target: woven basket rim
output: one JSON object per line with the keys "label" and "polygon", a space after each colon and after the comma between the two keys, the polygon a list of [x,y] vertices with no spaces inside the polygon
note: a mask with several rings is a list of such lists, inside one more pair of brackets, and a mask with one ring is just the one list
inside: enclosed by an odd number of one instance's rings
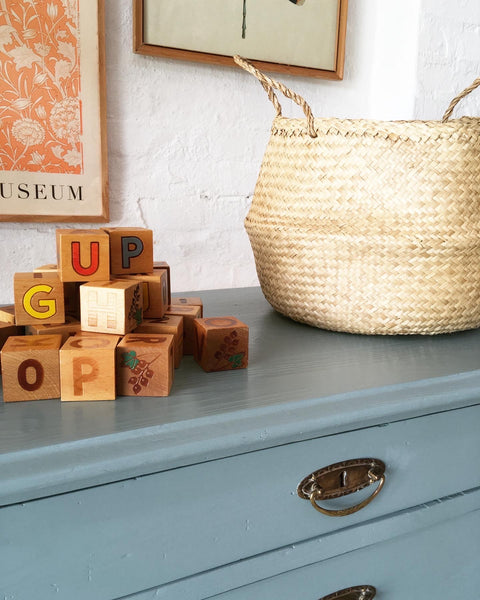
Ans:
{"label": "woven basket rim", "polygon": [[[437,139],[461,136],[467,140],[474,136],[479,136],[480,130],[480,117],[474,117],[462,116],[462,117],[444,122],[436,120],[381,120],[315,117],[314,122],[315,131],[321,135],[364,136],[381,136],[388,137],[395,141],[396,138],[406,140],[419,141],[423,139]],[[273,121],[271,130],[272,134],[294,136],[309,136],[306,118],[291,118],[283,116],[276,116]]]}

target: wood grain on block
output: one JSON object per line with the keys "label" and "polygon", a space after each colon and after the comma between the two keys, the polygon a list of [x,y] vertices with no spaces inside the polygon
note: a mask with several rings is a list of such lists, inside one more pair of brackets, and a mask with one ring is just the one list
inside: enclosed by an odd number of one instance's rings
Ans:
{"label": "wood grain on block", "polygon": [[0,321],[1,323],[5,323],[13,325],[15,324],[15,309],[14,305],[6,305],[4,306],[0,306]]}
{"label": "wood grain on block", "polygon": [[57,264],[48,264],[42,265],[33,269],[33,272],[58,272],[58,268]]}
{"label": "wood grain on block", "polygon": [[64,282],[74,282],[103,281],[110,279],[110,255],[109,236],[105,231],[98,229],[81,230],[77,229],[56,229],[56,235],[58,268],[60,279]]}
{"label": "wood grain on block", "polygon": [[233,316],[222,316],[209,318],[195,319],[195,351],[194,355],[195,359],[206,372],[246,368],[248,364],[248,326]]}
{"label": "wood grain on block", "polygon": [[153,271],[153,231],[145,228],[125,227],[119,227],[115,228],[104,228],[110,239],[110,269],[113,276],[117,275],[128,274],[149,273]]}
{"label": "wood grain on block", "polygon": [[3,389],[4,402],[12,402],[60,398],[59,350],[61,345],[61,334],[40,336],[17,336],[9,337],[2,349],[1,354]]}
{"label": "wood grain on block", "polygon": [[81,401],[114,400],[116,396],[115,357],[115,349],[121,336],[96,334],[78,334],[67,339],[60,351],[61,401]]}
{"label": "wood grain on block", "polygon": [[170,334],[132,333],[123,337],[117,347],[116,353],[117,357],[117,393],[121,395],[142,396],[168,396],[172,386],[174,374],[174,336]]}
{"label": "wood grain on block", "polygon": [[63,323],[65,319],[64,298],[64,286],[55,272],[49,273],[33,272],[31,273],[15,273],[14,282],[15,322],[19,325],[24,325],[40,323]]}
{"label": "wood grain on block", "polygon": [[181,297],[173,296],[171,299],[171,307],[182,306],[196,306],[200,307],[201,311],[199,317],[199,318],[203,318],[203,300],[199,297]]}
{"label": "wood grain on block", "polygon": [[153,270],[154,274],[157,270],[167,270],[167,297],[168,295],[167,305],[171,304],[171,272],[170,267],[167,262],[163,261],[155,261],[153,266]]}
{"label": "wood grain on block", "polygon": [[23,335],[24,331],[24,327],[10,324],[5,322],[0,322],[0,350],[10,336],[18,336]]}
{"label": "wood grain on block", "polygon": [[153,273],[126,275],[121,276],[119,278],[141,282],[143,291],[143,318],[162,318],[168,307],[167,270],[157,270]]}
{"label": "wood grain on block", "polygon": [[199,305],[184,305],[171,305],[169,309],[165,312],[167,316],[182,316],[183,318],[184,331],[183,350],[184,355],[194,355],[195,337],[195,333],[194,320],[201,317],[202,309]]}
{"label": "wood grain on block", "polygon": [[184,324],[183,317],[170,315],[172,316],[165,315],[162,319],[145,319],[140,326],[136,328],[135,333],[147,333],[170,334],[174,335],[174,362],[175,368],[178,368],[181,362],[183,355],[183,340]]}
{"label": "wood grain on block", "polygon": [[80,287],[81,321],[81,330],[85,331],[123,335],[131,331],[142,322],[143,289],[140,282],[123,279],[115,279],[110,281],[86,283]]}
{"label": "wood grain on block", "polygon": [[81,331],[81,325],[79,320],[69,315],[65,315],[65,323],[59,324],[39,324],[29,325],[25,327],[25,333],[28,335],[41,335],[60,334],[62,338],[62,344],[70,337],[77,334]]}
{"label": "wood grain on block", "polygon": [[[64,296],[65,314],[71,315],[78,319],[80,318],[79,288],[82,282],[63,282]],[[49,264],[34,268],[33,273],[47,273],[56,274],[59,276],[58,268],[56,264]]]}

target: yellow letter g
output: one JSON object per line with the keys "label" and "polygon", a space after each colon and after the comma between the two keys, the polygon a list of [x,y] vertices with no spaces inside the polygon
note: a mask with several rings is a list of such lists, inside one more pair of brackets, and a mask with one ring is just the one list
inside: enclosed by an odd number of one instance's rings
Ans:
{"label": "yellow letter g", "polygon": [[31,302],[34,296],[38,293],[44,293],[49,294],[54,289],[48,285],[36,285],[27,290],[23,298],[23,307],[28,314],[37,319],[46,319],[56,314],[56,302],[53,298],[49,300],[45,299],[38,300],[38,306],[47,309],[41,311],[34,309]]}

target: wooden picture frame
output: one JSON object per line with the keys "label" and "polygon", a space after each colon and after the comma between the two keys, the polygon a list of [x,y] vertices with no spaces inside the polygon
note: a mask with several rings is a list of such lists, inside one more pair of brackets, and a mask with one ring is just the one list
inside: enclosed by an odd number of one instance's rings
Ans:
{"label": "wooden picture frame", "polygon": [[41,2],[26,0],[9,0],[0,15],[0,221],[93,222],[107,222],[109,217],[108,202],[104,22],[104,0],[52,0]]}
{"label": "wooden picture frame", "polygon": [[[239,54],[251,60],[261,70],[334,80],[339,80],[343,78],[348,0],[255,0],[256,4],[252,4],[252,0],[174,0],[133,0],[134,30],[134,53],[223,65],[234,65],[233,54]],[[248,37],[247,2],[258,13],[250,16],[253,30],[249,46],[243,43]],[[307,40],[304,49],[293,37],[303,24],[306,28],[301,40]],[[279,22],[267,22],[266,14],[275,14]],[[228,28],[235,18],[236,33],[232,36]],[[323,21],[313,14],[321,14],[323,9],[328,17]],[[319,47],[318,57],[308,46]],[[300,17],[305,21],[297,23],[291,20]],[[223,39],[216,39],[221,30]],[[227,17],[222,11],[230,11]],[[309,12],[300,13],[307,7]],[[190,21],[196,25],[189,28]],[[175,18],[172,10],[177,10]]]}

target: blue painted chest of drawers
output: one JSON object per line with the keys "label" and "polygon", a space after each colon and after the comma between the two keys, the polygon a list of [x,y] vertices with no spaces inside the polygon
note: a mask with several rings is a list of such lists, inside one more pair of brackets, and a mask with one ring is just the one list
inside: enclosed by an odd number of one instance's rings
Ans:
{"label": "blue painted chest of drawers", "polygon": [[[272,311],[257,288],[202,293],[206,315],[234,314],[250,326],[250,366],[247,370],[205,374],[188,356],[183,360],[169,398],[120,398],[115,402],[63,404],[57,401],[0,404],[0,596],[4,600],[210,599],[317,600],[350,586],[375,586],[379,600],[480,597],[480,330],[435,337],[368,337],[322,331],[293,322]],[[323,515],[296,492],[300,481],[323,466],[371,456],[385,463],[385,483],[376,497],[360,511],[342,516]],[[369,498],[376,484],[338,499],[318,502],[329,510],[341,510]]]}

